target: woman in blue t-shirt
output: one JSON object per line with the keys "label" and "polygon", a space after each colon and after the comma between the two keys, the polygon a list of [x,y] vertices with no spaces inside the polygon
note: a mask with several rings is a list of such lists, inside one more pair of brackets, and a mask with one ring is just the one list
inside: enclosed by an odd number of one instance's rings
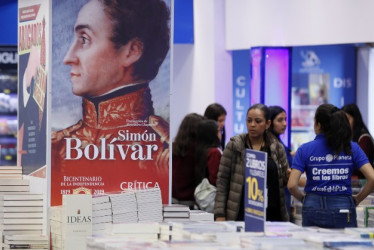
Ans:
{"label": "woman in blue t-shirt", "polygon": [[[357,227],[356,212],[355,207],[374,189],[374,171],[365,154],[357,144],[358,143],[351,142],[352,134],[348,120],[344,112],[330,104],[322,104],[317,108],[314,120],[314,129],[317,137],[312,141],[304,144],[298,149],[293,160],[292,169],[288,184],[288,187],[292,195],[297,199],[303,202],[302,221],[302,226],[316,226],[330,228]],[[360,192],[356,195],[352,197],[351,182],[351,177],[353,169],[359,169],[368,181]],[[306,195],[298,189],[298,184],[299,178],[305,170],[308,179],[304,190]]]}

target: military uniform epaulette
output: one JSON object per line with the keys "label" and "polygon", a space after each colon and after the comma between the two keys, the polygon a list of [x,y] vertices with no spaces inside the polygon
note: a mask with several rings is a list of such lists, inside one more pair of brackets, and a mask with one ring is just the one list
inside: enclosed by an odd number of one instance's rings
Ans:
{"label": "military uniform epaulette", "polygon": [[83,126],[83,121],[81,120],[79,120],[79,122],[69,127],[59,131],[53,131],[51,135],[52,144],[60,141],[64,138],[67,137],[69,137],[71,133],[77,130]]}

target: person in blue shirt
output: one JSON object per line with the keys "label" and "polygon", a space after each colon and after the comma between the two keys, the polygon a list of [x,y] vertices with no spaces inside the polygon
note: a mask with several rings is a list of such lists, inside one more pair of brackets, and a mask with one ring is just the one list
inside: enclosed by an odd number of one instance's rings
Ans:
{"label": "person in blue shirt", "polygon": [[[291,174],[288,183],[288,188],[293,196],[303,203],[302,216],[302,226],[315,226],[327,228],[357,227],[356,212],[355,207],[374,189],[374,171],[365,154],[359,146],[355,142],[351,142],[352,134],[348,120],[344,112],[333,105],[329,104],[322,104],[317,108],[314,119],[314,128],[316,136],[313,141],[303,144],[297,151],[293,161]],[[351,183],[351,176],[354,169],[359,169],[367,180],[366,184],[357,195],[352,196]],[[305,193],[299,190],[298,184],[301,174],[306,171],[307,181],[304,191]]]}

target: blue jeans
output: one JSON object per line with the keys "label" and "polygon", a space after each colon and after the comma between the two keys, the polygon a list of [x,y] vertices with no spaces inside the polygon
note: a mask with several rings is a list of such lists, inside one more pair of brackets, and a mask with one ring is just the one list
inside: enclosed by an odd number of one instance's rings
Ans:
{"label": "blue jeans", "polygon": [[340,195],[326,196],[314,194],[307,194],[304,200],[302,211],[302,226],[316,226],[326,228],[338,228],[353,227],[357,227],[357,223],[356,214],[355,204],[352,196],[346,195]]}

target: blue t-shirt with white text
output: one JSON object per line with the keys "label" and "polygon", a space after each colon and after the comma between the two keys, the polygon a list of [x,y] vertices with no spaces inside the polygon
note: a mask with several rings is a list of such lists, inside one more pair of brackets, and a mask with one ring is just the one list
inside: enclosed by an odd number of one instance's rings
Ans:
{"label": "blue t-shirt with white text", "polygon": [[352,195],[351,184],[351,176],[353,169],[358,169],[369,162],[366,155],[358,145],[357,143],[351,141],[351,148],[352,154],[348,155],[342,152],[338,155],[334,155],[333,151],[328,147],[326,139],[323,134],[318,134],[313,141],[303,144],[297,151],[292,164],[292,168],[299,170],[302,172],[306,171],[307,181],[305,189],[304,189],[306,193],[314,193],[322,195],[335,195],[339,194],[346,195]]}

